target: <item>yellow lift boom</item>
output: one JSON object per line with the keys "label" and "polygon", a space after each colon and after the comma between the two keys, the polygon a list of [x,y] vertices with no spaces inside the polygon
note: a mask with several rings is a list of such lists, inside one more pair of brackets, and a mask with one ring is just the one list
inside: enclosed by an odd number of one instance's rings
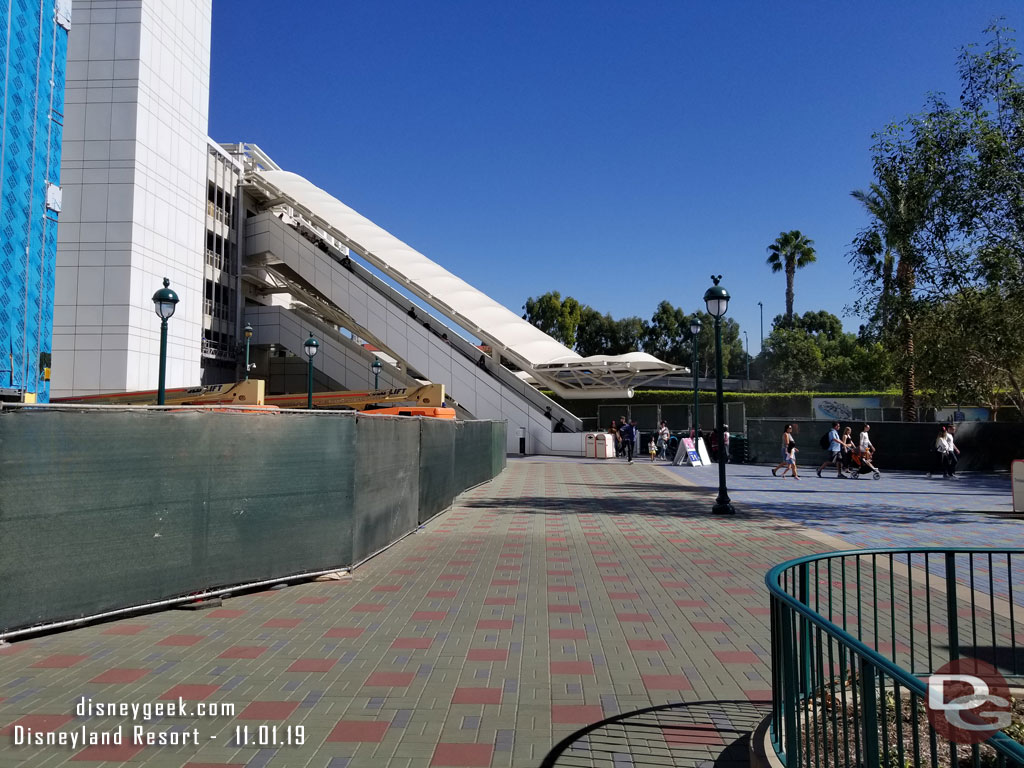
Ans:
{"label": "yellow lift boom", "polygon": [[[377,415],[417,415],[455,419],[455,409],[444,407],[445,393],[443,384],[429,384],[420,386],[367,391],[343,391],[313,393],[313,407],[320,409],[346,408]],[[308,401],[308,394],[265,395],[265,381],[255,379],[228,384],[166,390],[165,405],[239,405],[305,409]],[[157,390],[54,398],[53,403],[66,403],[104,405],[149,405],[157,403]]]}

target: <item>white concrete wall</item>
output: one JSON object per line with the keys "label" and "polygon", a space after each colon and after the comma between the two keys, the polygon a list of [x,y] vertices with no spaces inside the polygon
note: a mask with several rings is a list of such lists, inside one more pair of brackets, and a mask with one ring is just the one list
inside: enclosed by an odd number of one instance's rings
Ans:
{"label": "white concrete wall", "polygon": [[58,237],[54,332],[52,397],[151,388],[157,384],[160,325],[151,298],[166,276],[181,300],[169,326],[167,387],[193,385],[200,382],[211,17],[211,0],[75,0],[69,44],[62,169],[64,203]]}

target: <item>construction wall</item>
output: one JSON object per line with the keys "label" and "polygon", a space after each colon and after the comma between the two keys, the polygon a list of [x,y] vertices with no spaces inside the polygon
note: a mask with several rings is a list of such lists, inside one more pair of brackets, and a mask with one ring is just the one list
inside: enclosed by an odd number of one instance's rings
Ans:
{"label": "construction wall", "polygon": [[27,408],[0,411],[0,636],[15,629],[77,618],[233,585],[351,566],[391,543],[452,504],[457,494],[499,474],[505,465],[505,423],[447,421],[320,412],[262,414],[138,408],[100,411]]}
{"label": "construction wall", "polygon": [[41,3],[36,0],[10,0],[0,5],[0,94],[3,100],[0,124],[0,281],[0,388],[19,390],[25,398],[46,402],[49,397],[49,384],[44,372],[51,364],[57,224],[60,209],[61,157],[68,34],[66,13],[55,13],[54,2]]}

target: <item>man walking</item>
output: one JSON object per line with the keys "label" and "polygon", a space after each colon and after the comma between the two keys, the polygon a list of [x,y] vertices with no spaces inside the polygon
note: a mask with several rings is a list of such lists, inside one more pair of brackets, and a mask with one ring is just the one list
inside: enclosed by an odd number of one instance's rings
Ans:
{"label": "man walking", "polygon": [[837,478],[845,477],[842,473],[842,446],[840,441],[839,432],[840,423],[837,421],[832,423],[832,427],[828,434],[828,443],[829,459],[824,462],[817,470],[817,476],[821,478],[823,469],[831,464],[835,465],[837,469]]}
{"label": "man walking", "polygon": [[629,464],[633,463],[633,456],[635,433],[634,426],[624,419],[623,420],[620,430],[621,443]]}
{"label": "man walking", "polygon": [[952,427],[948,428],[944,425],[940,427],[939,435],[936,441],[936,449],[938,452],[944,478],[959,479],[955,472],[957,462],[960,451],[955,445],[952,433]]}

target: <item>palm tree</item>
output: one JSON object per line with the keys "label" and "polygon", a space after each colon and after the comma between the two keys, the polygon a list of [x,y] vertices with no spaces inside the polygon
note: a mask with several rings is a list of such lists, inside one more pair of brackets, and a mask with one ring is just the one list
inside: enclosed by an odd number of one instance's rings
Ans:
{"label": "palm tree", "polygon": [[896,340],[901,352],[903,417],[905,421],[917,421],[916,396],[916,374],[914,357],[913,297],[916,280],[916,265],[919,257],[914,240],[924,226],[931,197],[925,175],[913,172],[902,173],[892,164],[878,169],[879,183],[872,183],[868,191],[856,190],[850,194],[862,204],[874,220],[867,232],[862,234],[856,253],[862,260],[865,271],[881,280],[881,292],[875,313],[884,335]]}
{"label": "palm tree", "polygon": [[792,326],[793,320],[793,314],[794,292],[793,287],[796,270],[816,261],[816,256],[813,246],[813,241],[804,236],[800,231],[795,230],[788,232],[782,232],[776,240],[768,248],[769,255],[767,262],[772,268],[773,272],[785,271],[786,277],[786,320],[787,326]]}

